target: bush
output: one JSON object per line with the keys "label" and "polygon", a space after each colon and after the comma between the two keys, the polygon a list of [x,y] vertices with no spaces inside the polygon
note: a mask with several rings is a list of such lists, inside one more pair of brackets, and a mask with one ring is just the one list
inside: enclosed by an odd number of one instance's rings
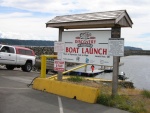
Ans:
{"label": "bush", "polygon": [[135,113],[147,112],[146,111],[144,108],[144,107],[143,103],[139,101],[137,102],[132,102],[132,100],[127,96],[120,96],[118,95],[114,97],[110,96],[112,95],[104,94],[100,94],[97,100],[97,103],[112,107],[115,107],[120,109],[129,111]]}
{"label": "bush", "polygon": [[97,103],[102,104],[108,106],[112,106],[108,104],[110,103],[109,102],[111,98],[110,96],[105,94],[102,94],[98,97],[97,102]]}
{"label": "bush", "polygon": [[122,109],[127,110],[127,107],[129,106],[126,106],[126,103],[129,103],[127,105],[130,105],[132,103],[128,102],[128,98],[125,96],[117,96],[113,97],[109,95],[105,94],[101,94],[98,98],[98,101],[97,102],[101,104],[113,107],[118,107]]}
{"label": "bush", "polygon": [[150,98],[150,91],[146,90],[143,90],[141,93],[144,97],[149,98]]}
{"label": "bush", "polygon": [[76,76],[71,76],[71,77],[66,80],[68,80],[74,82],[80,82],[84,80],[82,77]]}

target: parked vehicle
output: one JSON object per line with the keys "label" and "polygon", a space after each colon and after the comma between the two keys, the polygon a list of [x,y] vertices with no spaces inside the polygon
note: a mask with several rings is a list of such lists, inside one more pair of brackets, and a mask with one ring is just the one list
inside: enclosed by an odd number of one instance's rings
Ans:
{"label": "parked vehicle", "polygon": [[28,72],[30,72],[32,69],[32,67],[35,63],[35,55],[34,51],[28,48],[16,46],[4,45],[0,45],[0,64],[6,65],[6,67],[8,70],[12,70],[17,67],[18,68],[22,67],[21,68],[22,70]]}
{"label": "parked vehicle", "polygon": [[[54,70],[54,59],[47,59],[46,62],[46,74],[50,71],[54,73],[56,73]],[[41,70],[41,59],[40,58],[36,58],[34,68],[37,70]]]}

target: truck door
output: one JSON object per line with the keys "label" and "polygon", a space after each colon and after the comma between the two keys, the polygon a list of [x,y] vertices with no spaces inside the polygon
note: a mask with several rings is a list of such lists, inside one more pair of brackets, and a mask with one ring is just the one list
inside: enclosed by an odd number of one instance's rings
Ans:
{"label": "truck door", "polygon": [[4,46],[3,46],[0,51],[0,63],[3,64],[12,64],[12,65],[16,63],[16,56],[14,47]]}

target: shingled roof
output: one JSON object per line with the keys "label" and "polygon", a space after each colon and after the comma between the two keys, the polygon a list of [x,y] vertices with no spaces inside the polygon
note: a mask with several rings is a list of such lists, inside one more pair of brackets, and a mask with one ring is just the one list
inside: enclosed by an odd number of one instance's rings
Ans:
{"label": "shingled roof", "polygon": [[46,23],[46,27],[50,27],[59,28],[63,27],[65,29],[72,29],[89,28],[108,28],[116,26],[116,25],[122,27],[132,27],[133,22],[132,21],[126,11],[127,10],[116,10],[118,11],[114,11],[98,12],[93,13],[77,14],[71,15],[57,16],[51,20]]}

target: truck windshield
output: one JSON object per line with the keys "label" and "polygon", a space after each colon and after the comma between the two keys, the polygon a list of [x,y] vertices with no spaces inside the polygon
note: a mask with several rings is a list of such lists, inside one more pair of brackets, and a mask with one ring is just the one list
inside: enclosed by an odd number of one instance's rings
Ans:
{"label": "truck windshield", "polygon": [[2,47],[0,44],[0,49]]}

